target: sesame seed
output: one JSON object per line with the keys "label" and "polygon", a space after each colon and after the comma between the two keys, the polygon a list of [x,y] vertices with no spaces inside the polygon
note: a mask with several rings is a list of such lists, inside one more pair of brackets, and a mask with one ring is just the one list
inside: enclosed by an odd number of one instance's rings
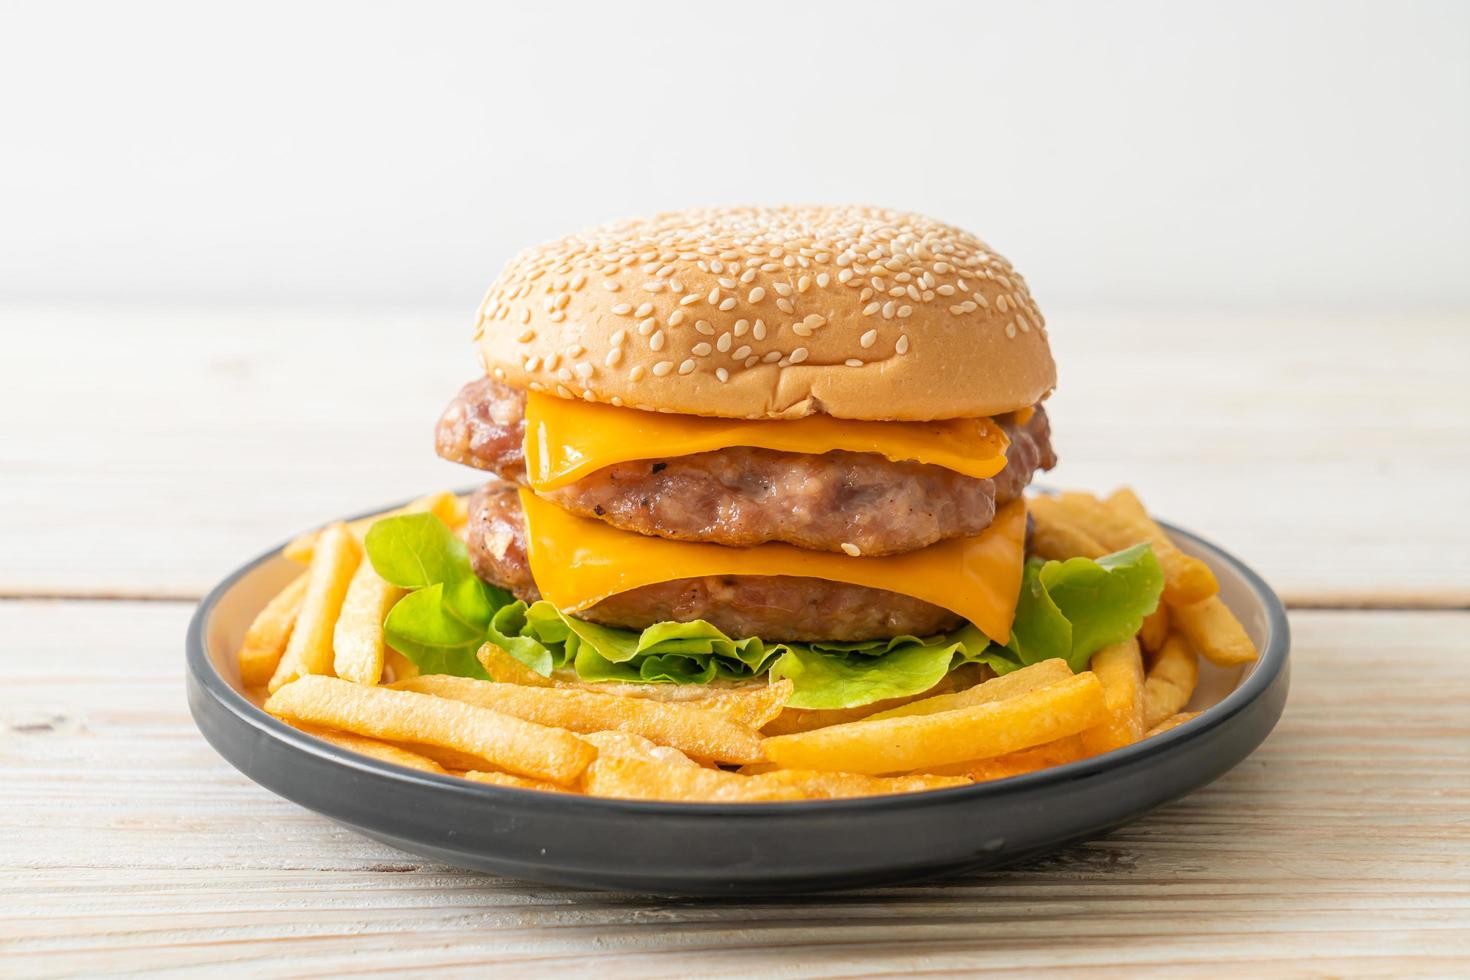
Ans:
{"label": "sesame seed", "polygon": [[579,362],[574,369],[577,376],[585,380],[591,377],[596,370],[592,364],[585,362]]}
{"label": "sesame seed", "polygon": [[749,345],[743,345],[737,348],[731,356],[733,360],[743,360],[751,355],[752,349]]}
{"label": "sesame seed", "polygon": [[688,306],[700,302],[703,298],[698,294],[691,293],[682,297],[679,301],[681,306]]}
{"label": "sesame seed", "polygon": [[826,272],[821,272],[816,277],[816,283],[818,287],[824,289],[828,287],[832,277]]}
{"label": "sesame seed", "polygon": [[775,363],[783,358],[780,351],[771,351],[763,356],[762,360],[767,363]]}
{"label": "sesame seed", "polygon": [[627,330],[621,328],[610,336],[610,342],[615,346],[620,346],[626,342],[627,338]]}
{"label": "sesame seed", "polygon": [[492,374],[497,380],[504,381],[506,377],[504,369],[498,366],[494,368]]}
{"label": "sesame seed", "polygon": [[636,382],[642,379],[645,374],[645,369],[643,365],[636,365],[630,370],[629,377],[631,381]]}
{"label": "sesame seed", "polygon": [[740,319],[735,322],[733,329],[734,337],[742,337],[748,332],[750,325],[748,320],[744,319]]}
{"label": "sesame seed", "polygon": [[720,335],[716,343],[716,349],[722,353],[728,352],[732,344],[731,334],[728,331]]}
{"label": "sesame seed", "polygon": [[572,398],[572,392],[563,385],[557,385],[555,390],[558,395],[563,398]]}
{"label": "sesame seed", "polygon": [[666,338],[663,330],[659,330],[654,333],[650,339],[649,346],[652,351],[657,352],[662,350],[665,345]]}
{"label": "sesame seed", "polygon": [[696,331],[707,336],[712,336],[715,332],[715,328],[706,320],[701,319],[696,321],[695,326]]}
{"label": "sesame seed", "polygon": [[526,343],[535,338],[535,331],[531,329],[526,329],[517,335],[517,341],[521,343]]}
{"label": "sesame seed", "polygon": [[766,292],[764,288],[758,286],[751,289],[748,295],[748,302],[753,303],[758,303],[764,299]]}
{"label": "sesame seed", "polygon": [[648,317],[638,323],[638,331],[641,336],[647,336],[653,332],[657,325],[656,319],[652,317]]}
{"label": "sesame seed", "polygon": [[799,321],[791,324],[791,330],[799,336],[808,337],[813,334],[813,330],[803,322]]}
{"label": "sesame seed", "polygon": [[545,366],[548,371],[555,371],[560,363],[561,354],[553,353],[545,358]]}
{"label": "sesame seed", "polygon": [[838,282],[844,284],[849,282],[854,276],[853,270],[849,268],[843,268],[838,274]]}
{"label": "sesame seed", "polygon": [[565,349],[565,353],[568,358],[575,358],[580,356],[585,352],[585,348],[579,344],[572,344]]}
{"label": "sesame seed", "polygon": [[674,366],[673,361],[667,360],[662,360],[655,363],[652,368],[652,373],[657,377],[662,377],[668,375],[673,370]]}
{"label": "sesame seed", "polygon": [[1005,332],[1008,338],[1014,338],[1017,333],[1015,322],[1008,322],[1005,328]]}
{"label": "sesame seed", "polygon": [[612,306],[612,313],[619,315],[627,315],[632,312],[632,308],[631,304],[625,303],[620,303]]}
{"label": "sesame seed", "polygon": [[859,337],[860,346],[864,348],[871,348],[877,340],[878,334],[877,329],[870,329]]}
{"label": "sesame seed", "polygon": [[620,284],[613,280],[604,280],[602,284],[604,289],[611,292],[617,292],[620,288]]}
{"label": "sesame seed", "polygon": [[896,316],[901,319],[907,318],[913,314],[913,308],[909,305],[901,305],[896,312]]}
{"label": "sesame seed", "polygon": [[708,356],[714,350],[709,343],[702,342],[695,345],[691,350],[694,355],[700,357]]}
{"label": "sesame seed", "polygon": [[865,362],[858,358],[849,358],[844,361],[844,364],[849,367],[859,367],[863,366]]}
{"label": "sesame seed", "polygon": [[982,292],[977,291],[972,294],[974,302],[980,307],[986,308],[990,307],[988,301]]}
{"label": "sesame seed", "polygon": [[758,318],[755,322],[751,332],[755,340],[760,341],[766,339],[767,333],[767,327],[763,320]]}
{"label": "sesame seed", "polygon": [[1007,312],[1008,306],[1008,301],[1006,296],[1004,294],[997,296],[995,304],[997,311],[1002,313]]}
{"label": "sesame seed", "polygon": [[736,288],[737,284],[735,278],[724,277],[717,280],[719,285],[724,289],[733,290]]}
{"label": "sesame seed", "polygon": [[863,316],[870,316],[878,312],[881,308],[881,304],[875,301],[870,303],[862,309]]}
{"label": "sesame seed", "polygon": [[578,291],[584,287],[588,278],[585,273],[579,273],[571,280],[570,287],[573,291]]}
{"label": "sesame seed", "polygon": [[729,372],[723,367],[717,367],[715,373],[718,380],[722,383],[726,382],[729,377]]}
{"label": "sesame seed", "polygon": [[682,293],[684,290],[683,282],[677,279],[672,279],[669,283],[669,287],[670,291],[676,294]]}
{"label": "sesame seed", "polygon": [[792,364],[800,363],[806,360],[809,355],[808,349],[804,347],[797,347],[791,354],[790,359]]}
{"label": "sesame seed", "polygon": [[634,313],[635,316],[641,318],[649,316],[653,311],[654,308],[652,302],[644,302],[638,306]]}
{"label": "sesame seed", "polygon": [[737,305],[737,300],[733,297],[726,297],[718,306],[719,311],[728,311]]}
{"label": "sesame seed", "polygon": [[740,283],[748,284],[756,278],[756,270],[752,268],[748,268],[740,275]]}
{"label": "sesame seed", "polygon": [[541,365],[541,358],[538,356],[532,356],[525,361],[523,368],[527,373],[538,371]]}
{"label": "sesame seed", "polygon": [[907,335],[901,335],[896,343],[895,348],[896,352],[901,355],[906,354],[909,349],[909,339]]}
{"label": "sesame seed", "polygon": [[761,359],[753,354],[744,360],[744,367],[750,368],[756,365]]}
{"label": "sesame seed", "polygon": [[565,312],[562,310],[558,310],[554,312],[547,318],[553,322],[562,322],[565,318]]}
{"label": "sesame seed", "polygon": [[895,311],[895,306],[894,302],[890,300],[883,305],[881,312],[884,319],[892,319]]}
{"label": "sesame seed", "polygon": [[621,347],[614,347],[608,353],[605,358],[605,366],[611,368],[616,366],[621,360],[623,356],[623,351]]}
{"label": "sesame seed", "polygon": [[712,305],[718,304],[720,300],[720,290],[717,288],[713,288],[708,295],[708,302]]}
{"label": "sesame seed", "polygon": [[572,381],[573,375],[572,371],[566,367],[561,367],[556,373],[558,379],[564,382],[568,382]]}
{"label": "sesame seed", "polygon": [[679,375],[686,375],[692,373],[697,367],[695,360],[691,358],[684,361],[680,364],[678,371]]}
{"label": "sesame seed", "polygon": [[681,309],[672,312],[668,318],[668,325],[671,327],[677,327],[685,320],[687,315],[685,311]]}
{"label": "sesame seed", "polygon": [[840,546],[843,551],[848,555],[852,557],[857,557],[861,555],[861,551],[859,547],[852,543],[848,542],[843,542]]}

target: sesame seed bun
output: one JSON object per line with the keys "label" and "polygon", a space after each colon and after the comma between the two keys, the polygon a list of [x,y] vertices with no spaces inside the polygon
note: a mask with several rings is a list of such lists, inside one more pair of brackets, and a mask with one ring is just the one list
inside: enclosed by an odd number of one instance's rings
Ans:
{"label": "sesame seed bun", "polygon": [[876,208],[781,207],[690,210],[606,225],[522,252],[509,263],[481,305],[476,334],[486,372],[508,384],[567,397],[666,412],[739,418],[796,418],[819,412],[850,419],[915,420],[997,415],[1044,399],[1056,382],[1043,321],[1021,276],[1000,256],[965,231],[917,215]]}

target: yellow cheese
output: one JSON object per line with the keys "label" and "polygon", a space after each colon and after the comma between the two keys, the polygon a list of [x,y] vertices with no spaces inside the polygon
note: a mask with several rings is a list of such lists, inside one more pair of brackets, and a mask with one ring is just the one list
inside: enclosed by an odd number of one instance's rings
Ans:
{"label": "yellow cheese", "polygon": [[745,420],[712,418],[650,412],[573,400],[532,392],[527,397],[525,449],[530,486],[541,491],[563,486],[606,466],[632,460],[670,458],[737,446],[813,454],[837,450],[880,454],[891,460],[934,464],[976,478],[992,477],[1004,467],[1008,438],[990,418],[951,419],[928,422],[885,422],[842,420],[819,414],[796,420]]}
{"label": "yellow cheese", "polygon": [[963,616],[996,642],[1007,642],[1021,583],[1024,558],[1025,506],[1020,500],[1001,508],[992,524],[977,536],[948,540],[905,554],[881,557],[851,557],[845,554],[804,550],[778,542],[743,549],[704,543],[679,542],[617,530],[600,521],[575,516],[523,489],[519,491],[525,514],[530,568],[541,594],[566,613],[584,609],[608,597],[646,585],[706,575],[781,575],[817,578],[888,590],[923,600]]}

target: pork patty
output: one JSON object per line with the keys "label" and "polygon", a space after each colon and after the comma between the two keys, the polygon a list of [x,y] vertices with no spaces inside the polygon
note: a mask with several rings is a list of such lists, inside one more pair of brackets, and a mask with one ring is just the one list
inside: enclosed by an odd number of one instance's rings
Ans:
{"label": "pork patty", "polygon": [[[856,641],[907,635],[925,636],[958,628],[962,618],[938,606],[889,591],[811,578],[784,576],[703,576],[644,586],[609,598],[576,614],[582,619],[637,630],[658,622],[704,619],[732,637],[759,636],[768,640],[815,641]],[[466,537],[473,568],[480,577],[531,603],[540,597],[527,560],[524,514],[514,485],[497,481],[488,484],[471,497]]]}
{"label": "pork patty", "polygon": [[[998,507],[1020,496],[1036,471],[1055,465],[1046,413],[1039,407],[1024,424],[1007,415],[998,420],[1011,440],[1005,469],[993,479],[975,479],[935,465],[891,461],[877,454],[836,451],[815,455],[736,446],[682,457],[632,461],[609,466],[541,495],[566,510],[634,533],[744,547],[778,540],[810,550],[882,555],[911,551],[948,538],[975,535],[989,525]],[[499,474],[504,479],[525,484],[524,433],[524,393],[487,378],[468,384],[444,412],[436,433],[437,450],[442,457]]]}

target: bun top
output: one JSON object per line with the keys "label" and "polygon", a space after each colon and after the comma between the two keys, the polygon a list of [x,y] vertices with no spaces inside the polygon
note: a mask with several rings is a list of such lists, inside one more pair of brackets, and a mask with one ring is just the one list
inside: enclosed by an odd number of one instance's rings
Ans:
{"label": "bun top", "polygon": [[604,225],[524,251],[512,259],[485,297],[475,332],[485,370],[499,380],[535,391],[648,410],[738,418],[796,418],[820,412],[839,418],[909,421],[996,415],[1036,403],[1055,386],[1055,369],[1041,316],[1022,278],[1005,259],[963,230],[911,213],[864,207],[779,207],[688,210]]}

